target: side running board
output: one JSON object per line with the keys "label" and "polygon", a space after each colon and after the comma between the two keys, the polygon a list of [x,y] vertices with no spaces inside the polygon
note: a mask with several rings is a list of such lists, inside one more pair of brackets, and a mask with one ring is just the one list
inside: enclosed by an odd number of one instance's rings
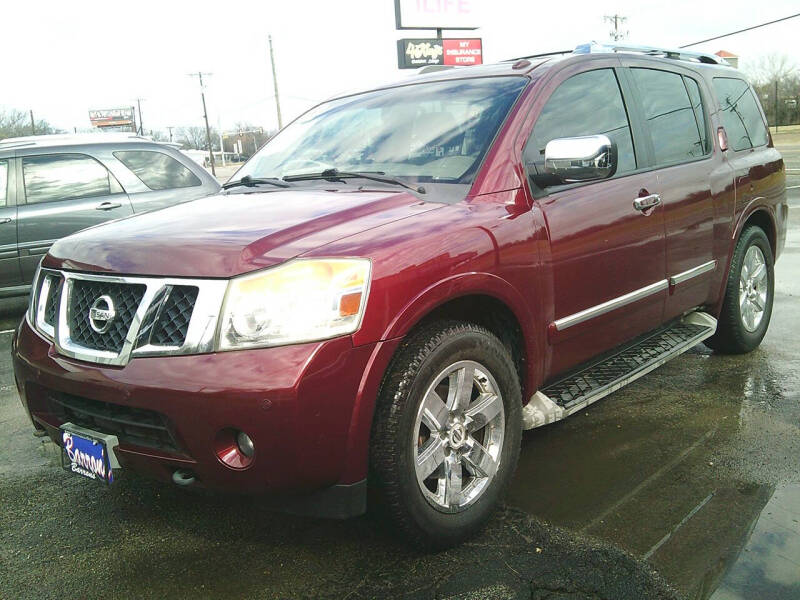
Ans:
{"label": "side running board", "polygon": [[577,370],[537,391],[523,410],[523,429],[531,429],[563,419],[646,374],[686,351],[716,332],[717,320],[704,312],[692,312],[662,328],[644,336],[617,352]]}

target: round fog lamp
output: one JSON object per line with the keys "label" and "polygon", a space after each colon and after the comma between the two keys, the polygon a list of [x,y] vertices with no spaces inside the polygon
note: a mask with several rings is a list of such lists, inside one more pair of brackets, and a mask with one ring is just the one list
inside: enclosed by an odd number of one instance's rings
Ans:
{"label": "round fog lamp", "polygon": [[242,454],[249,458],[253,457],[255,451],[253,442],[251,438],[245,433],[243,431],[239,431],[236,438],[238,447]]}

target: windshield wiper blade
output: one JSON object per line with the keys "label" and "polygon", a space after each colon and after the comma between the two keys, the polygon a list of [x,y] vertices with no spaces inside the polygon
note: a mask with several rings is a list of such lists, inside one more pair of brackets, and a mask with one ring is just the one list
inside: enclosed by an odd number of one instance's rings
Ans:
{"label": "windshield wiper blade", "polygon": [[234,187],[241,186],[254,187],[260,184],[267,184],[282,188],[286,188],[290,187],[289,184],[277,178],[254,178],[249,175],[245,175],[239,180],[228,182],[222,185],[222,189],[228,189]]}
{"label": "windshield wiper blade", "polygon": [[422,186],[414,186],[394,177],[386,175],[382,172],[367,172],[359,171],[355,172],[347,171],[340,171],[334,167],[317,173],[309,173],[285,176],[283,180],[287,182],[320,179],[333,180],[351,178],[361,178],[374,181],[391,184],[398,185],[405,188],[420,194],[425,194],[427,190]]}

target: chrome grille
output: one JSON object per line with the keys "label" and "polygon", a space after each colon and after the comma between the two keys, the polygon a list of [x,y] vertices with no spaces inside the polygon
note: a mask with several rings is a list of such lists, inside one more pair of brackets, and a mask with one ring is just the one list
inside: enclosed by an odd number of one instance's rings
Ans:
{"label": "chrome grille", "polygon": [[151,344],[162,346],[180,346],[184,343],[199,290],[196,286],[174,286],[168,296],[152,332]]}
{"label": "chrome grille", "polygon": [[[121,283],[101,281],[75,280],[72,286],[67,316],[73,342],[87,348],[118,353],[122,350],[123,344],[133,321],[133,318],[146,290],[146,285]],[[113,301],[116,315],[107,331],[100,333],[91,328],[89,317],[89,311],[95,301],[102,295],[108,295]]]}
{"label": "chrome grille", "polygon": [[[214,351],[217,322],[228,283],[225,279],[201,279],[131,276],[84,273],[41,268],[35,280],[36,285],[27,316],[30,323],[44,336],[52,341],[58,354],[94,363],[123,366],[136,356],[180,355],[206,353]],[[89,314],[93,304],[96,309],[93,329]],[[107,296],[112,300],[96,303],[103,296]]]}
{"label": "chrome grille", "polygon": [[45,307],[44,320],[49,326],[54,327],[57,316],[58,301],[60,296],[61,284],[61,278],[54,275],[47,275],[48,279],[50,279],[50,285],[48,289],[48,295],[45,302]]}

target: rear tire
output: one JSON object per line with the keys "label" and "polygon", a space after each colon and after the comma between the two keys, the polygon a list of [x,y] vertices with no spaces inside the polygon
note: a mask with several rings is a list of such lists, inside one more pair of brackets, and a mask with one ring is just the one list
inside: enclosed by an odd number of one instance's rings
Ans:
{"label": "rear tire", "polygon": [[725,291],[725,295],[716,333],[704,343],[717,352],[728,354],[738,354],[750,352],[760,344],[768,328],[772,310],[774,291],[774,261],[769,240],[764,232],[760,227],[752,225],[744,229],[735,247]]}
{"label": "rear tire", "polygon": [[411,334],[398,351],[384,378],[377,402],[372,434],[370,458],[371,478],[377,485],[384,508],[394,523],[414,544],[432,548],[444,548],[461,542],[476,533],[490,517],[504,493],[515,470],[521,442],[521,388],[511,354],[495,335],[480,326],[455,320],[431,323]]}

